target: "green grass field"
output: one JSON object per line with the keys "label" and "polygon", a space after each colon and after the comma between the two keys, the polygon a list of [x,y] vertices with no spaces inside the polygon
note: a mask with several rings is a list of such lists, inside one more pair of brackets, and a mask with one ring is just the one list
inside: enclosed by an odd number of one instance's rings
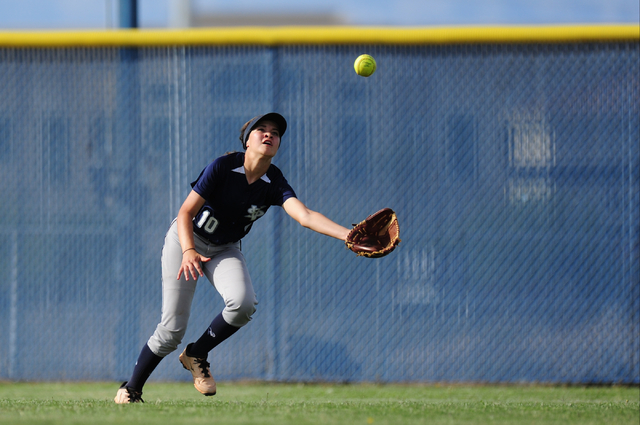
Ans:
{"label": "green grass field", "polygon": [[389,424],[537,424],[586,425],[591,424],[638,425],[640,421],[640,389],[636,387],[491,386],[437,385],[357,385],[246,383],[218,383],[218,396],[203,397],[188,383],[152,383],[146,386],[143,396],[146,404],[116,405],[113,400],[118,383],[0,383],[0,424],[230,424],[346,424],[350,425]]}

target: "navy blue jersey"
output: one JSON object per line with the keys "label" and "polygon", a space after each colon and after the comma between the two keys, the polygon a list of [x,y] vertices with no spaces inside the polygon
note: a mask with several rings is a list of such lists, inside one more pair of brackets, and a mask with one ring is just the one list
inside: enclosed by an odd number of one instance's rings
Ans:
{"label": "navy blue jersey", "polygon": [[193,223],[194,232],[204,237],[215,244],[224,244],[238,241],[248,233],[254,221],[263,216],[271,205],[281,206],[289,198],[297,196],[281,172],[275,165],[271,165],[263,177],[250,185],[247,182],[244,170],[244,153],[234,153],[217,158],[202,171],[197,180],[191,183],[192,189],[205,199],[205,204],[194,218]]}

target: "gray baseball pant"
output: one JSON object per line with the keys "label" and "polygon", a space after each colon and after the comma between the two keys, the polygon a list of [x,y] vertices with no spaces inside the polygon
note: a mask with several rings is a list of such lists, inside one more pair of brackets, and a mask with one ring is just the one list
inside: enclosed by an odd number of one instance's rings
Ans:
{"label": "gray baseball pant", "polygon": [[[182,260],[182,251],[177,230],[177,222],[175,219],[166,235],[162,253],[162,318],[155,331],[147,343],[152,352],[158,356],[164,357],[178,348],[186,331],[197,281],[191,277],[188,281],[182,275],[180,280],[176,279]],[[222,245],[215,245],[194,233],[195,247],[198,253],[212,259],[208,262],[202,264],[204,274],[223,298],[225,305],[222,314],[225,321],[232,326],[241,327],[248,323],[256,309],[257,301],[244,257],[241,251],[239,242]]]}

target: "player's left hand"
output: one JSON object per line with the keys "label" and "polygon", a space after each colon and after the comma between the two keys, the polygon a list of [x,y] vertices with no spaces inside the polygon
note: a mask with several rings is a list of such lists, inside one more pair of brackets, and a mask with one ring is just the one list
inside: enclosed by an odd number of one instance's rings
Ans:
{"label": "player's left hand", "polygon": [[192,249],[187,251],[183,254],[182,263],[178,273],[177,280],[179,280],[184,273],[185,280],[189,281],[189,275],[191,275],[195,281],[200,277],[204,276],[202,264],[211,260],[212,259],[207,257],[200,255],[196,250]]}
{"label": "player's left hand", "polygon": [[377,258],[385,256],[392,252],[400,242],[399,233],[399,227],[396,214],[391,208],[385,208],[369,216],[364,220],[356,225],[349,233],[345,241],[347,248],[353,251],[359,256],[363,256],[371,258]]}

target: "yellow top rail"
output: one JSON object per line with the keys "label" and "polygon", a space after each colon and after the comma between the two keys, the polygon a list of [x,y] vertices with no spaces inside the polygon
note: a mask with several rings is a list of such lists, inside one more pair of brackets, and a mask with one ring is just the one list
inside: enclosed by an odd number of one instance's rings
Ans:
{"label": "yellow top rail", "polygon": [[143,47],[183,45],[263,45],[267,46],[286,45],[367,44],[458,44],[481,43],[551,43],[576,42],[640,41],[640,25],[610,25],[507,26],[493,26],[401,28],[397,27],[239,27],[196,29],[138,29],[51,31],[0,31],[0,47],[75,47],[134,46]]}

